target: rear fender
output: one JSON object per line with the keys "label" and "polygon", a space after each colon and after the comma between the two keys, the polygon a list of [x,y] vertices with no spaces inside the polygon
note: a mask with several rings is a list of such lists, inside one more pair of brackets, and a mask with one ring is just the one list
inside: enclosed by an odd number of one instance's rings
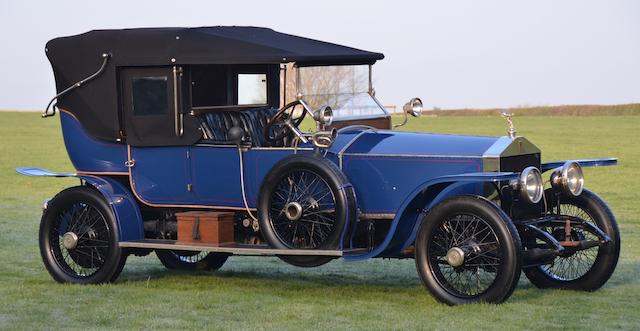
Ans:
{"label": "rear fender", "polygon": [[438,177],[425,182],[417,187],[404,201],[395,217],[383,242],[373,250],[364,254],[344,256],[345,260],[360,260],[380,256],[395,256],[414,242],[417,231],[420,225],[419,216],[450,196],[462,194],[472,184],[508,181],[518,178],[518,174],[511,172],[488,172],[486,173],[471,173]]}
{"label": "rear fender", "polygon": [[57,173],[38,168],[17,168],[16,171],[21,174],[34,177],[73,177],[81,179],[100,192],[111,207],[117,222],[120,240],[124,241],[139,240],[144,239],[143,220],[139,208],[135,199],[127,188],[112,178],[102,176],[92,175],[65,173]]}

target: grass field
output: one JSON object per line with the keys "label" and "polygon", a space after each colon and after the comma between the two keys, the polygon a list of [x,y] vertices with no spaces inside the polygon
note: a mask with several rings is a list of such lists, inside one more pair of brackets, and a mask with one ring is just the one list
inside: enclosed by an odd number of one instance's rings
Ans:
{"label": "grass field", "polygon": [[[289,266],[275,258],[232,257],[218,273],[185,273],[165,270],[154,255],[141,258],[131,257],[116,284],[97,286],[59,285],[50,278],[40,260],[37,238],[41,202],[67,186],[75,185],[77,181],[66,179],[27,178],[15,174],[14,167],[32,165],[59,171],[73,171],[64,149],[57,119],[41,120],[38,113],[0,113],[0,329],[106,329],[183,329],[438,329],[539,329],[640,329],[640,178],[640,116],[590,117],[517,117],[515,121],[519,134],[526,136],[543,150],[543,160],[616,156],[621,159],[618,167],[586,169],[586,184],[608,201],[618,218],[622,235],[622,255],[617,269],[610,281],[599,291],[591,293],[536,289],[523,276],[513,296],[504,304],[449,307],[438,304],[422,287],[412,260],[376,260],[348,263],[339,260],[315,269],[301,269]],[[503,135],[506,130],[505,122],[497,117],[427,117],[411,120],[406,130],[493,135]]]}

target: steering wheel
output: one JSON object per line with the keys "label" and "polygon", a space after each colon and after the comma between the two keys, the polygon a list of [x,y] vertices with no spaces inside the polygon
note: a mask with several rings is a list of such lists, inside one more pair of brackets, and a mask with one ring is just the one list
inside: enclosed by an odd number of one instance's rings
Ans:
{"label": "steering wheel", "polygon": [[[282,108],[268,120],[264,130],[264,137],[269,141],[278,141],[296,132],[307,114],[307,110],[300,101],[296,100],[286,105]],[[299,105],[302,109],[302,114],[294,118],[296,109]]]}

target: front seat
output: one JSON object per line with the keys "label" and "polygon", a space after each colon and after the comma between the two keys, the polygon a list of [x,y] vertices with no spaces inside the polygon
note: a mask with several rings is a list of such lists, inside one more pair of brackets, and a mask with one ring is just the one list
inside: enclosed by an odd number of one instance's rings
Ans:
{"label": "front seat", "polygon": [[264,138],[264,129],[268,120],[279,110],[270,106],[263,108],[257,108],[240,111],[218,111],[210,112],[200,115],[201,125],[206,137],[200,143],[214,144],[231,145],[235,144],[228,139],[228,132],[230,128],[237,126],[243,129],[245,133],[244,142],[249,143],[255,147],[280,147],[285,145],[283,140],[272,142]]}

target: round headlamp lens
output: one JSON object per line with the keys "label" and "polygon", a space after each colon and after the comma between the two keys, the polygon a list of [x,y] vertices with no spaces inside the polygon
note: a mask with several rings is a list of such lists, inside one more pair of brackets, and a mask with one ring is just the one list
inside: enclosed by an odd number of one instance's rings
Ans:
{"label": "round headlamp lens", "polygon": [[533,167],[528,167],[521,172],[520,183],[520,189],[523,196],[528,200],[533,203],[537,203],[541,200],[544,193],[542,176],[540,172],[537,168]]}
{"label": "round headlamp lens", "polygon": [[423,109],[423,104],[420,98],[412,98],[409,102],[405,103],[403,107],[403,112],[404,112],[411,115],[415,117],[417,117],[421,116]]}
{"label": "round headlamp lens", "polygon": [[324,123],[326,125],[331,125],[333,120],[333,112],[331,107],[327,106],[323,111]]}
{"label": "round headlamp lens", "polygon": [[327,125],[327,126],[332,124],[333,118],[333,112],[331,107],[329,106],[323,106],[316,110],[312,113],[314,120],[318,121],[320,124]]}
{"label": "round headlamp lens", "polygon": [[417,117],[421,115],[423,111],[423,105],[421,99],[417,98],[416,97],[413,101],[412,99],[412,110],[413,116]]}
{"label": "round headlamp lens", "polygon": [[565,190],[569,193],[575,196],[579,196],[582,192],[584,187],[584,177],[583,172],[580,165],[576,162],[567,162],[562,168],[562,183]]}

